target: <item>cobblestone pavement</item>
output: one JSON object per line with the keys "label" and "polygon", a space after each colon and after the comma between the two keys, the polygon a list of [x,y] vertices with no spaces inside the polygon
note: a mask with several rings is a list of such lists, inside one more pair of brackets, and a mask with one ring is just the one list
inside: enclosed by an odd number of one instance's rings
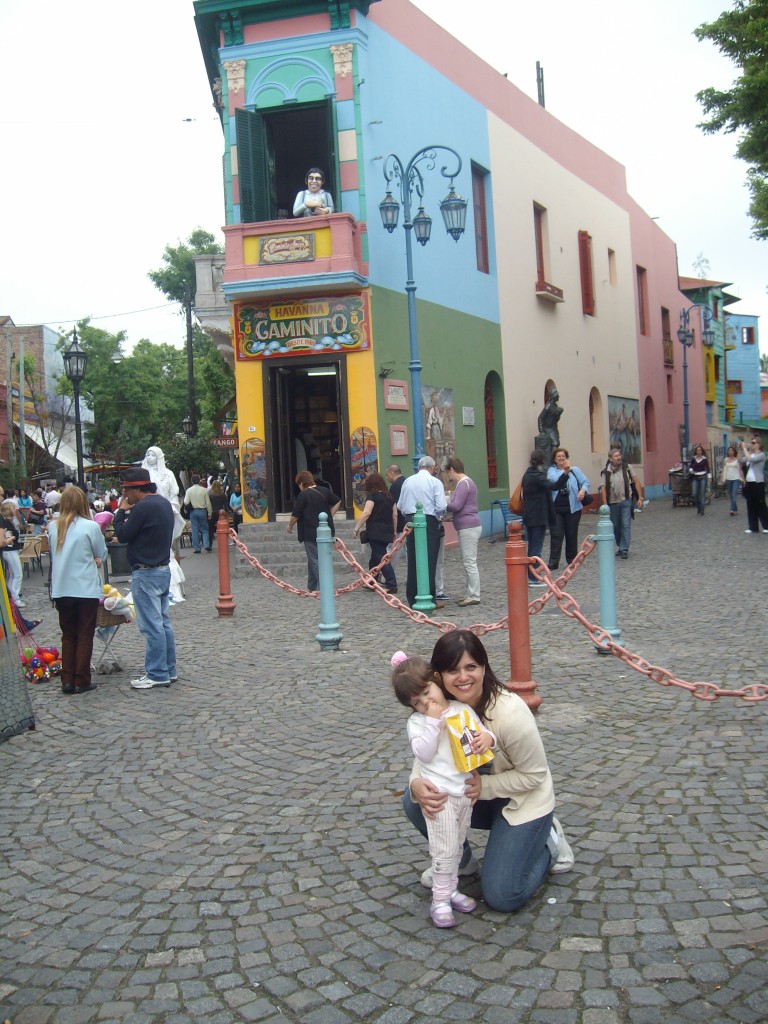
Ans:
{"label": "cobblestone pavement", "polygon": [[[404,711],[389,694],[388,665],[393,648],[429,655],[438,632],[412,623],[367,591],[337,601],[343,649],[321,654],[316,639],[320,603],[288,595],[256,575],[232,581],[238,609],[231,620],[216,617],[216,556],[185,554],[188,602],[173,612],[179,647],[180,681],[168,690],[132,692],[127,681],[142,668],[142,645],[135,626],[121,627],[114,645],[126,672],[101,678],[95,693],[65,699],[53,682],[32,688],[38,729],[0,745],[0,899],[0,1016],[18,1024],[248,1022],[309,1024],[466,1022],[568,1024],[768,1021],[768,834],[766,784],[768,705],[727,698],[708,704],[650,681],[610,656],[598,656],[579,625],[549,605],[531,620],[534,673],[544,700],[538,718],[554,776],[561,819],[577,856],[573,872],[553,877],[523,911],[504,916],[481,905],[449,932],[433,928],[419,874],[428,861],[426,844],[406,823],[398,804],[408,767]],[[768,535],[745,536],[743,512],[735,519],[718,499],[703,517],[655,500],[634,523],[630,559],[616,563],[622,643],[681,676],[733,688],[766,678],[766,578]],[[504,545],[481,543],[482,605],[444,609],[456,623],[497,620],[505,610]],[[597,618],[597,565],[593,555],[569,588],[590,618]],[[38,640],[56,640],[55,620],[38,575],[27,583],[28,615],[45,614]],[[492,663],[503,678],[509,669],[506,632],[486,637]],[[453,598],[461,597],[458,551],[447,554],[446,583]],[[484,835],[471,833],[481,857]],[[589,515],[581,534],[596,527]]]}

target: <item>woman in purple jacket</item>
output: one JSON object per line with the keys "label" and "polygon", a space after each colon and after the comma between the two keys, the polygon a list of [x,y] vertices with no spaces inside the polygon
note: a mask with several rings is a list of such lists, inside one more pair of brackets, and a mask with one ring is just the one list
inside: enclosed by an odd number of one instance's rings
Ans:
{"label": "woman in purple jacket", "polygon": [[452,513],[454,527],[457,532],[464,571],[466,579],[466,595],[457,602],[460,606],[476,605],[480,603],[480,582],[477,564],[477,550],[482,531],[481,523],[478,513],[478,494],[476,484],[465,474],[463,462],[455,456],[447,461],[447,472],[453,488],[451,499],[447,504],[447,511]]}

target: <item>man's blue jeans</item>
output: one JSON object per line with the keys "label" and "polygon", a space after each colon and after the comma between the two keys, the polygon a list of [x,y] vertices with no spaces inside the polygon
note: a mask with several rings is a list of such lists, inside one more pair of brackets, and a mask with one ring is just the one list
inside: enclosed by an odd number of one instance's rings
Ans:
{"label": "man's blue jeans", "polygon": [[193,508],[190,513],[190,521],[192,536],[193,548],[198,554],[201,550],[201,538],[203,544],[207,549],[210,545],[208,530],[208,519],[206,509]]}
{"label": "man's blue jeans", "polygon": [[166,566],[150,569],[134,569],[132,576],[132,594],[138,626],[146,641],[145,672],[148,677],[156,681],[165,681],[177,677],[175,640],[169,614],[170,569]]}
{"label": "man's blue jeans", "polygon": [[[483,863],[481,884],[484,899],[492,909],[502,912],[510,912],[524,906],[542,884],[552,865],[552,856],[547,844],[552,828],[553,812],[521,825],[509,825],[502,813],[508,800],[499,798],[489,800],[479,800],[472,809],[471,827],[489,831]],[[427,836],[426,823],[420,806],[412,800],[409,788],[405,789],[402,803],[407,817],[423,835]],[[469,856],[466,843],[462,863],[466,863]]]}
{"label": "man's blue jeans", "polygon": [[631,540],[631,528],[632,498],[619,502],[609,504],[610,517],[613,527],[616,544],[620,552],[628,552]]}

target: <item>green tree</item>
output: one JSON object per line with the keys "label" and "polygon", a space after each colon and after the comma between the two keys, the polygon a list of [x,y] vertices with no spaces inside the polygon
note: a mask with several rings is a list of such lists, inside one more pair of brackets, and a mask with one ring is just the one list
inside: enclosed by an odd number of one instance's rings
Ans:
{"label": "green tree", "polygon": [[768,353],[762,353],[760,357],[760,371],[764,373],[768,373]]}
{"label": "green tree", "polygon": [[187,285],[194,300],[196,278],[195,274],[194,257],[200,255],[222,254],[223,250],[212,234],[199,227],[191,233],[186,242],[179,241],[176,246],[166,246],[162,258],[164,266],[148,272],[149,279],[169,300],[184,303]]}
{"label": "green tree", "polygon": [[[85,320],[78,324],[78,335],[81,346],[88,356],[86,371],[80,390],[83,404],[94,413],[94,424],[85,428],[86,447],[101,461],[128,462],[141,458],[150,444],[157,443],[158,438],[179,429],[186,411],[185,354],[169,344],[155,344],[145,338],[138,342],[129,356],[122,356],[123,332],[113,334],[92,326]],[[63,374],[59,381],[59,391],[71,396],[72,386]],[[59,349],[65,349],[70,342],[70,335],[60,338]]]}
{"label": "green tree", "polygon": [[696,95],[709,119],[699,125],[705,133],[726,132],[740,132],[736,154],[751,165],[747,173],[751,200],[749,212],[754,222],[753,236],[768,240],[768,0],[735,0],[732,10],[723,12],[715,21],[700,25],[695,31],[696,38],[711,40],[741,71],[731,88],[726,90],[706,88]]}

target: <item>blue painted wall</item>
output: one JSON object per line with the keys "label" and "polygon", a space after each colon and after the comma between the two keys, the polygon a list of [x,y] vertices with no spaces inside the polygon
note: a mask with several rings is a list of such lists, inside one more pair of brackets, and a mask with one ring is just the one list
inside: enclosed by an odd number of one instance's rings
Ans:
{"label": "blue painted wall", "polygon": [[[760,359],[758,325],[758,316],[729,313],[727,315],[727,342],[734,347],[727,352],[727,380],[741,382],[741,393],[732,396],[736,404],[731,422],[738,426],[740,421],[753,422],[760,418]],[[744,328],[753,328],[753,344],[744,344],[743,339]]]}

